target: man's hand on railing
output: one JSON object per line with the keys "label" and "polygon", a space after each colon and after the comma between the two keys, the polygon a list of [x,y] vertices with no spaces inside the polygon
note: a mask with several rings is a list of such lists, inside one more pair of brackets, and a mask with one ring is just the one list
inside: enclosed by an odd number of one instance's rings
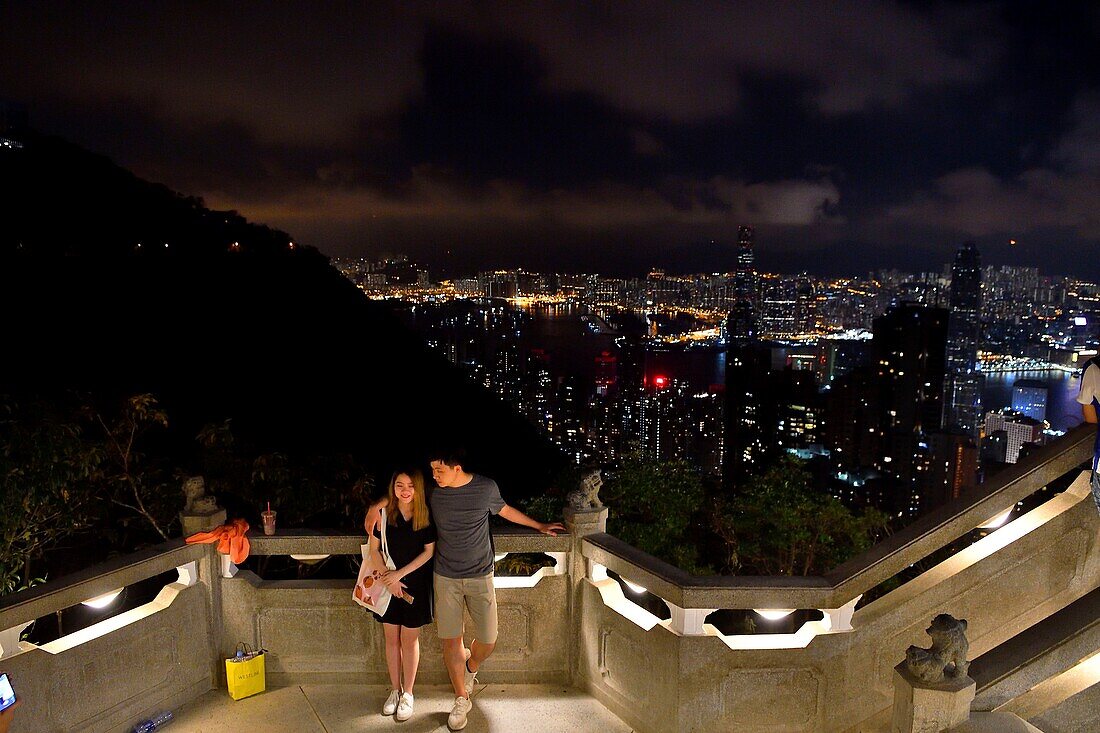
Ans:
{"label": "man's hand on railing", "polygon": [[553,537],[557,537],[557,532],[563,532],[567,530],[562,523],[554,522],[552,523],[539,523],[535,528],[542,533]]}

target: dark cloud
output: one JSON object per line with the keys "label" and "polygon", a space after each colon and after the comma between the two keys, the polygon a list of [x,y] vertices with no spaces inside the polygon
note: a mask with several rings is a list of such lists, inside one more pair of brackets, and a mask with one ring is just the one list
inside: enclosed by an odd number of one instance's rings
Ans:
{"label": "dark cloud", "polygon": [[[759,6],[731,3],[561,3],[546,7],[512,3],[380,3],[352,8],[206,4],[5,5],[0,11],[0,94],[27,103],[34,123],[111,156],[137,173],[284,229],[334,255],[406,251],[444,265],[538,264],[564,268],[729,267],[727,245],[739,223],[758,224],[764,263],[787,269],[824,269],[845,262],[923,262],[972,235],[987,243],[990,257],[1067,268],[1085,251],[1100,255],[1100,57],[1095,52],[1100,14],[1094,4],[1058,4],[841,1],[827,4],[808,1]],[[1056,243],[1063,257],[998,248],[1008,233],[1026,242]]]}

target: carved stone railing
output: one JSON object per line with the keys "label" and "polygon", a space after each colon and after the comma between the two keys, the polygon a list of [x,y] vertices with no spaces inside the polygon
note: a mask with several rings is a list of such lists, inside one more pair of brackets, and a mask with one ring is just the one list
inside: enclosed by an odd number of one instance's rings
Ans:
{"label": "carved stone railing", "polygon": [[[12,675],[23,704],[14,729],[41,732],[122,730],[153,711],[178,707],[210,689],[215,678],[217,657],[211,633],[211,583],[217,579],[212,548],[207,546],[189,546],[178,540],[109,561],[22,592],[0,597],[0,668]],[[166,585],[152,601],[40,646],[19,640],[20,634],[31,622],[175,569],[176,580]]]}
{"label": "carved stone railing", "polygon": [[[381,627],[350,601],[353,580],[263,580],[247,568],[236,568],[210,545],[191,545],[176,540],[103,563],[33,589],[0,597],[0,669],[13,675],[23,702],[16,729],[42,733],[119,731],[159,710],[175,708],[224,683],[223,660],[240,640],[268,650],[269,685],[311,682],[384,683],[386,679]],[[573,655],[569,572],[574,539],[568,533],[553,537],[518,528],[493,531],[497,553],[546,553],[557,561],[529,578],[497,578],[501,636],[491,669],[483,671],[484,681],[569,681]],[[41,646],[18,640],[22,631],[33,621],[175,569],[178,578],[164,587],[152,601]],[[360,554],[361,534],[283,529],[276,536],[250,535],[251,556]],[[433,626],[426,627],[422,639],[425,650],[421,679],[429,684],[446,682]]]}
{"label": "carved stone railing", "polygon": [[[863,593],[948,545],[1086,461],[1091,453],[1091,435],[1086,427],[1047,447],[973,493],[927,517],[823,578],[691,576],[605,534],[606,510],[566,514],[571,533],[554,538],[523,530],[494,530],[496,553],[545,552],[556,564],[527,579],[497,579],[501,634],[498,649],[482,673],[483,682],[553,681],[581,686],[640,731],[809,731],[886,730],[891,703],[891,671],[910,643],[924,643],[927,620],[940,611],[968,619],[972,656],[980,656],[1100,586],[1100,521],[1089,497],[1087,473],[1061,493],[856,611],[855,604]],[[159,709],[172,708],[224,683],[222,659],[239,640],[267,648],[270,685],[315,682],[383,682],[386,678],[380,626],[350,602],[351,580],[264,580],[246,567],[236,568],[209,545],[187,546],[178,540],[0,599],[0,668],[12,673],[26,702],[19,718],[36,731],[116,731]],[[16,640],[27,622],[172,569],[179,575],[152,602],[41,647]],[[787,634],[724,635],[706,620],[712,609],[793,609],[822,609],[824,617]],[[251,535],[252,555],[359,555],[362,534],[282,529],[274,536]],[[668,604],[670,617],[663,621],[631,601],[610,573],[642,586]],[[432,626],[423,630],[423,682],[445,682]]]}
{"label": "carved stone railing", "polygon": [[[623,718],[643,730],[781,730],[802,731],[887,730],[892,670],[909,644],[923,642],[927,621],[941,611],[969,619],[972,655],[991,649],[1100,585],[1100,520],[1089,495],[1088,474],[1083,472],[1068,489],[860,609],[854,607],[864,593],[960,539],[1059,478],[1073,473],[1092,456],[1093,431],[1082,426],[960,499],[924,517],[858,557],[822,577],[692,576],[603,533],[588,534],[581,543],[587,575],[580,635],[588,643],[576,673],[587,689]],[[705,620],[716,609],[819,609],[824,617],[792,633],[726,636]],[[607,571],[662,599],[671,615],[664,622],[635,603]],[[659,675],[646,672],[654,664],[663,668]]]}
{"label": "carved stone railing", "polygon": [[[369,614],[350,601],[353,580],[263,580],[251,571],[233,568],[223,560],[222,604],[223,614],[218,646],[229,649],[241,640],[268,650],[267,675],[272,684],[350,682],[384,683],[387,679],[381,626]],[[494,529],[494,543],[498,558],[507,553],[547,553],[557,561],[556,567],[540,572],[527,583],[517,583],[515,578],[496,577],[500,634],[492,662],[482,674],[483,681],[535,682],[542,681],[566,682],[570,677],[569,645],[561,642],[572,636],[567,577],[569,552],[574,541],[567,533],[553,538],[528,529]],[[258,536],[252,539],[252,554],[300,556],[359,555],[364,535],[282,529],[274,536]],[[448,681],[440,655],[431,651],[441,648],[433,624],[421,629],[422,661],[418,678],[429,685]]]}

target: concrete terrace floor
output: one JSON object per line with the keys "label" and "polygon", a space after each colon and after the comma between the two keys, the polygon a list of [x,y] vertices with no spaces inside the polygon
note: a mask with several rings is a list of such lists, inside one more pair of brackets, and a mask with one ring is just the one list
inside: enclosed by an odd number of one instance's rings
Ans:
{"label": "concrete terrace floor", "polygon": [[[224,689],[213,690],[176,711],[174,721],[165,729],[177,733],[239,733],[246,730],[276,733],[354,733],[397,730],[401,733],[441,733],[448,730],[446,721],[454,699],[449,686],[425,686],[417,689],[414,716],[401,724],[379,712],[389,690],[382,686],[343,685],[307,685],[270,688],[264,693],[238,701],[231,700]],[[488,684],[478,685],[472,696],[474,705],[465,730],[470,733],[537,733],[567,731],[609,733],[632,733],[632,728],[588,695],[565,685],[518,685]]]}

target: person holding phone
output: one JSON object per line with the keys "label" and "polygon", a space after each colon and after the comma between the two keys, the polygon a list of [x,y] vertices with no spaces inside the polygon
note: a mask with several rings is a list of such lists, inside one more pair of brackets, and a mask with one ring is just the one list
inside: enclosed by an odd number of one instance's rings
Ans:
{"label": "person holding phone", "polygon": [[6,673],[0,673],[0,733],[8,733],[14,719],[14,712],[21,704],[21,700],[16,697],[10,678]]}
{"label": "person holding phone", "polygon": [[384,584],[394,596],[383,616],[373,615],[383,624],[387,665],[392,690],[383,706],[383,715],[395,715],[395,720],[404,721],[412,716],[414,703],[413,690],[420,656],[419,639],[420,628],[433,621],[432,565],[436,536],[425,495],[425,481],[422,472],[416,469],[402,469],[392,474],[385,506],[387,548],[396,569],[390,571],[380,551],[381,541],[380,527],[374,527],[369,536],[370,562]]}

